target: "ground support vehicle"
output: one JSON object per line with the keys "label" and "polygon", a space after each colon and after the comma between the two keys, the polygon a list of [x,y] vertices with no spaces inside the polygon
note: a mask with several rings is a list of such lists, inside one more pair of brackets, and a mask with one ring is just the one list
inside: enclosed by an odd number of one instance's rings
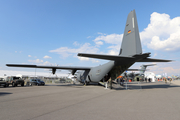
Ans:
{"label": "ground support vehicle", "polygon": [[24,80],[23,80],[19,77],[12,76],[8,78],[7,81],[8,85],[6,86],[13,85],[11,86],[16,87],[18,85],[24,86]]}
{"label": "ground support vehicle", "polygon": [[0,86],[7,87],[8,85],[8,84],[5,80],[4,78],[0,78]]}
{"label": "ground support vehicle", "polygon": [[40,79],[32,79],[28,82],[30,83],[26,83],[31,86],[34,85],[38,85],[36,86],[43,85],[44,87],[45,83],[45,82]]}

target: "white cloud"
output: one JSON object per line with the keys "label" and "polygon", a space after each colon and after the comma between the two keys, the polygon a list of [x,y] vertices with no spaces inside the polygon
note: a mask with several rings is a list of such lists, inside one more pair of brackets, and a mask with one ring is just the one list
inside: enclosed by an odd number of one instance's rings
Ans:
{"label": "white cloud", "polygon": [[[93,40],[96,44],[96,46],[92,46],[90,43],[86,43],[82,45],[78,44],[80,43],[74,42],[73,45],[78,46],[80,47],[76,49],[75,48],[61,47],[57,49],[48,51],[50,52],[54,52],[59,54],[64,58],[71,56],[71,55],[76,57],[77,55],[77,53],[96,53],[100,50],[98,49],[100,45],[103,45],[103,41],[110,44],[116,44],[107,48],[110,49],[107,53],[103,53],[105,54],[116,55],[119,53],[120,46],[119,46],[122,40],[122,36],[124,35],[120,34],[122,35],[116,34],[112,34],[108,35],[101,33],[97,33],[101,35],[101,36],[96,37],[95,40]],[[86,61],[99,62],[98,60],[86,58],[84,57],[78,57],[78,59],[82,61]]]}
{"label": "white cloud", "polygon": [[86,57],[78,57],[79,60],[84,61],[90,61],[94,63],[100,62],[96,59],[94,59]]}
{"label": "white cloud", "polygon": [[180,17],[176,17],[172,19],[171,19],[169,15],[164,13],[162,14],[155,12],[151,14],[150,23],[147,28],[143,29],[145,30],[140,33],[140,34],[142,42],[150,48],[156,50],[173,51],[179,50],[180,48]]}
{"label": "white cloud", "polygon": [[155,57],[157,56],[157,53],[156,53],[152,56]]}
{"label": "white cloud", "polygon": [[42,57],[46,59],[51,58],[52,57],[45,55],[47,56]]}
{"label": "white cloud", "polygon": [[59,54],[64,58],[68,57],[68,56],[77,54],[78,53],[97,53],[99,49],[95,46],[92,46],[90,43],[86,43],[84,44],[78,48],[76,49],[74,49],[66,47],[61,47],[57,49],[48,51],[50,52],[54,52]]}
{"label": "white cloud", "polygon": [[109,50],[108,53],[110,55],[118,55],[116,51],[114,50]]}
{"label": "white cloud", "polygon": [[86,57],[78,57],[77,54],[80,53],[96,53],[100,50],[96,47],[98,46],[93,46],[89,43],[84,43],[86,44],[80,45],[79,43],[75,42],[72,44],[76,45],[78,44],[79,46],[79,48],[75,49],[76,48],[71,49],[73,48],[63,47],[61,47],[57,49],[53,50],[50,50],[50,52],[54,52],[61,55],[64,59],[65,58],[71,55],[77,58],[81,61],[90,61],[94,63],[100,62],[98,60]]}
{"label": "white cloud", "polygon": [[94,42],[98,45],[102,45],[103,43],[102,41],[106,42],[104,43],[114,44],[120,44],[122,40],[123,34],[112,34],[108,35],[102,35],[95,38]]}
{"label": "white cloud", "polygon": [[15,53],[22,53],[22,51],[15,51]]}
{"label": "white cloud", "polygon": [[84,61],[89,61],[89,58],[85,57],[78,57],[79,60]]}
{"label": "white cloud", "polygon": [[29,62],[34,63],[43,63],[43,60],[37,59],[35,60],[28,60]]}
{"label": "white cloud", "polygon": [[51,65],[55,66],[55,64],[48,62],[50,61],[46,61],[44,62],[43,60],[37,59],[35,60],[29,60],[27,61],[33,64],[44,65]]}
{"label": "white cloud", "polygon": [[[35,76],[35,74],[34,70],[30,71],[20,71],[14,70],[16,71],[12,70],[0,70],[0,76],[4,76],[5,73],[7,76],[14,76],[19,74],[31,76]],[[45,69],[49,71],[40,72],[36,71],[36,75],[39,76],[45,76],[49,77],[50,73],[49,75],[50,72],[49,69]],[[61,77],[59,76],[63,77],[67,77],[69,75],[66,73],[58,72],[57,71],[55,75],[51,74],[51,76],[56,76]]]}
{"label": "white cloud", "polygon": [[148,44],[148,47],[155,50],[159,50],[172,51],[179,50],[180,48],[180,30],[178,34],[175,33],[171,34],[169,38],[165,40],[159,40],[161,39],[157,36],[155,36],[151,39],[153,40]]}
{"label": "white cloud", "polygon": [[33,57],[30,55],[28,55],[28,57]]}
{"label": "white cloud", "polygon": [[117,45],[113,45],[108,47],[110,50],[109,49],[108,54],[113,55],[118,55],[120,50],[120,45],[118,43]]}
{"label": "white cloud", "polygon": [[[165,64],[167,65],[161,64],[157,64],[157,66],[154,66],[149,68],[150,70],[148,71],[154,72],[156,74],[164,75],[162,74],[167,73],[169,75],[175,75],[179,74],[180,68],[173,67],[175,66],[173,65],[169,65]],[[177,61],[176,64],[179,64]]]}
{"label": "white cloud", "polygon": [[103,42],[101,41],[96,41],[96,44],[99,45],[103,45]]}
{"label": "white cloud", "polygon": [[100,62],[96,59],[92,59],[90,60],[94,63],[97,63]]}
{"label": "white cloud", "polygon": [[90,36],[87,37],[88,39],[92,37]]}
{"label": "white cloud", "polygon": [[50,62],[46,61],[47,62],[43,62],[42,65],[52,65]]}
{"label": "white cloud", "polygon": [[72,44],[75,46],[79,46],[80,44],[76,41]]}
{"label": "white cloud", "polygon": [[103,35],[107,35],[104,33],[98,32],[97,34]]}

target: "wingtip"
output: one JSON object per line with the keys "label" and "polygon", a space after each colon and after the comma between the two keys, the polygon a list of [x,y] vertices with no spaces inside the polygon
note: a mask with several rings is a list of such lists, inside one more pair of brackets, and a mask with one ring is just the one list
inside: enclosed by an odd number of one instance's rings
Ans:
{"label": "wingtip", "polygon": [[12,66],[12,64],[6,64],[6,66]]}
{"label": "wingtip", "polygon": [[82,53],[78,53],[77,56],[82,56]]}

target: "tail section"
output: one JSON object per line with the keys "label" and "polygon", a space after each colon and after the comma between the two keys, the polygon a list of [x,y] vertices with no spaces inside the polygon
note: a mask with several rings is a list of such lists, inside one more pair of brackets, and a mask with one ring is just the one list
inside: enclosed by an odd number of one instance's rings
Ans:
{"label": "tail section", "polygon": [[138,54],[142,54],[142,49],[139,35],[139,31],[137,21],[135,10],[134,10],[130,12],[127,18],[124,34],[122,42],[120,51],[119,55],[122,56],[132,56]]}
{"label": "tail section", "polygon": [[121,64],[122,64],[134,62],[170,62],[171,60],[156,59],[148,58],[149,56],[150,58],[150,53],[146,53],[142,54],[142,50],[141,43],[140,39],[138,26],[137,21],[135,10],[132,10],[128,15],[125,28],[122,42],[120,52],[118,56],[116,55],[102,55],[92,54],[82,53],[78,53],[78,56],[83,57],[95,58],[108,60],[119,61],[116,63]]}

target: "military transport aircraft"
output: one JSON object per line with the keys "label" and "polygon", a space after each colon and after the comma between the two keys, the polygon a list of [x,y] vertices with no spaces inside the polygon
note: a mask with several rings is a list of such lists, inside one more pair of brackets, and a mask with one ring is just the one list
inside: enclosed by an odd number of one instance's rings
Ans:
{"label": "military transport aircraft", "polygon": [[72,70],[72,72],[73,76],[78,69],[77,78],[77,80],[82,83],[86,84],[92,82],[97,82],[106,81],[111,77],[112,80],[116,79],[119,75],[129,68],[132,65],[136,62],[169,62],[172,60],[155,59],[149,58],[151,53],[142,53],[141,40],[140,42],[139,32],[136,15],[135,10],[132,10],[128,15],[125,27],[123,38],[119,55],[110,55],[94,54],[78,53],[78,56],[83,57],[96,58],[98,59],[111,60],[107,63],[99,66],[93,67],[84,67],[56,66],[50,66],[32,65],[12,64],[6,64],[7,66],[12,67],[20,67],[39,68],[43,68],[52,69],[52,73],[55,74],[56,70],[57,69],[61,69]]}
{"label": "military transport aircraft", "polygon": [[147,65],[143,65],[139,66],[142,68],[140,69],[128,69],[125,71],[140,71],[136,73],[133,73],[137,76],[138,75],[144,75],[144,71],[145,72],[147,67],[149,66],[153,66],[157,64],[149,64]]}
{"label": "military transport aircraft", "polygon": [[136,73],[136,75],[144,75],[144,71],[145,72],[147,67],[149,66],[153,66],[157,64],[147,64],[149,65],[144,65],[140,66],[141,68],[139,73]]}
{"label": "military transport aircraft", "polygon": [[[139,78],[144,79],[145,76],[144,73],[145,72],[147,67],[149,66],[153,66],[157,64],[149,64],[147,65],[143,65],[139,66],[142,68],[140,69],[128,69],[121,74],[121,76],[124,76],[129,78],[130,79],[137,81],[136,79]],[[125,73],[128,71],[140,71],[136,73],[133,72],[131,73]]]}

